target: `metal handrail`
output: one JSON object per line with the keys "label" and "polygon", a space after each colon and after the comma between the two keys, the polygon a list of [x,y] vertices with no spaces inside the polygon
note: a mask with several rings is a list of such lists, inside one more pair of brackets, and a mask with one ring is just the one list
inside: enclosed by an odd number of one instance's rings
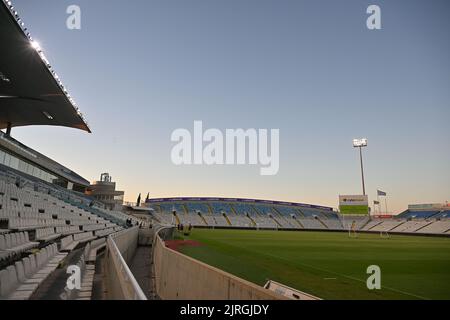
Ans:
{"label": "metal handrail", "polygon": [[108,237],[108,244],[112,254],[119,260],[120,267],[119,271],[123,277],[123,280],[127,283],[129,283],[132,289],[133,293],[133,299],[138,300],[148,300],[135,278],[121,254],[113,238],[110,234]]}

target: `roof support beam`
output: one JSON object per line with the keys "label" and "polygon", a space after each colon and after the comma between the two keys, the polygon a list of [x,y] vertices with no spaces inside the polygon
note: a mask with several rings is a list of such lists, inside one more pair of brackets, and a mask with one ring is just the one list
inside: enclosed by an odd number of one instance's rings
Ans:
{"label": "roof support beam", "polygon": [[8,136],[10,136],[11,132],[11,126],[12,128],[11,122],[9,122],[7,123],[6,134]]}

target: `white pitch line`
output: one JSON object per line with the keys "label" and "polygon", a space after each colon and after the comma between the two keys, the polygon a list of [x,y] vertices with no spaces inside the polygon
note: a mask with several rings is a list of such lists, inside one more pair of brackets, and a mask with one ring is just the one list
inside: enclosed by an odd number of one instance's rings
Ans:
{"label": "white pitch line", "polygon": [[[331,271],[307,264],[303,263],[300,263],[300,264],[308,267],[314,269],[321,271],[326,272],[344,277],[350,279],[360,282],[365,283],[365,281],[360,279],[349,276],[332,271]],[[403,291],[393,288],[385,286],[381,287],[389,290],[407,295],[408,295],[424,300],[432,300],[428,298]],[[290,262],[289,260],[279,256],[266,253],[262,253],[258,251],[255,251],[263,255],[271,256],[285,261]]]}
{"label": "white pitch line", "polygon": [[[324,269],[318,267],[303,263],[300,263],[301,265],[317,270],[324,272],[326,272],[356,281],[364,283],[367,281],[363,280],[335,272]],[[382,286],[382,288],[407,295],[424,300],[432,300],[429,298],[425,297],[393,288],[385,286]],[[292,262],[287,259],[276,255],[275,255],[264,252],[257,251],[253,250],[245,249],[241,247],[232,245],[227,242],[226,245],[231,246],[242,250],[243,249],[247,251],[253,251],[258,253],[262,255],[269,256],[280,259],[288,262]]]}

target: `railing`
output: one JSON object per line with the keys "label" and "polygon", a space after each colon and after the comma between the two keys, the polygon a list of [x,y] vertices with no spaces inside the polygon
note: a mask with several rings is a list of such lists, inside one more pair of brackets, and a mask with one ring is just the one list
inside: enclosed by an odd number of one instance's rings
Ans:
{"label": "railing", "polygon": [[133,227],[108,237],[107,242],[107,251],[105,260],[105,264],[107,283],[107,294],[109,299],[122,300],[148,300],[129,268],[126,260],[131,261],[137,246],[139,227]]}

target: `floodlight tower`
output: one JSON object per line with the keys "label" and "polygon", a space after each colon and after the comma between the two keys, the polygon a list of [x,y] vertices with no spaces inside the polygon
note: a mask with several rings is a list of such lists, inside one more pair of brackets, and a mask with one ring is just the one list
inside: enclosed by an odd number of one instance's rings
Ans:
{"label": "floodlight tower", "polygon": [[362,149],[363,147],[367,147],[367,138],[362,138],[358,139],[353,139],[353,147],[358,148],[359,148],[360,158],[360,165],[361,169],[362,183],[363,195],[365,195],[365,189],[364,172],[363,168]]}

